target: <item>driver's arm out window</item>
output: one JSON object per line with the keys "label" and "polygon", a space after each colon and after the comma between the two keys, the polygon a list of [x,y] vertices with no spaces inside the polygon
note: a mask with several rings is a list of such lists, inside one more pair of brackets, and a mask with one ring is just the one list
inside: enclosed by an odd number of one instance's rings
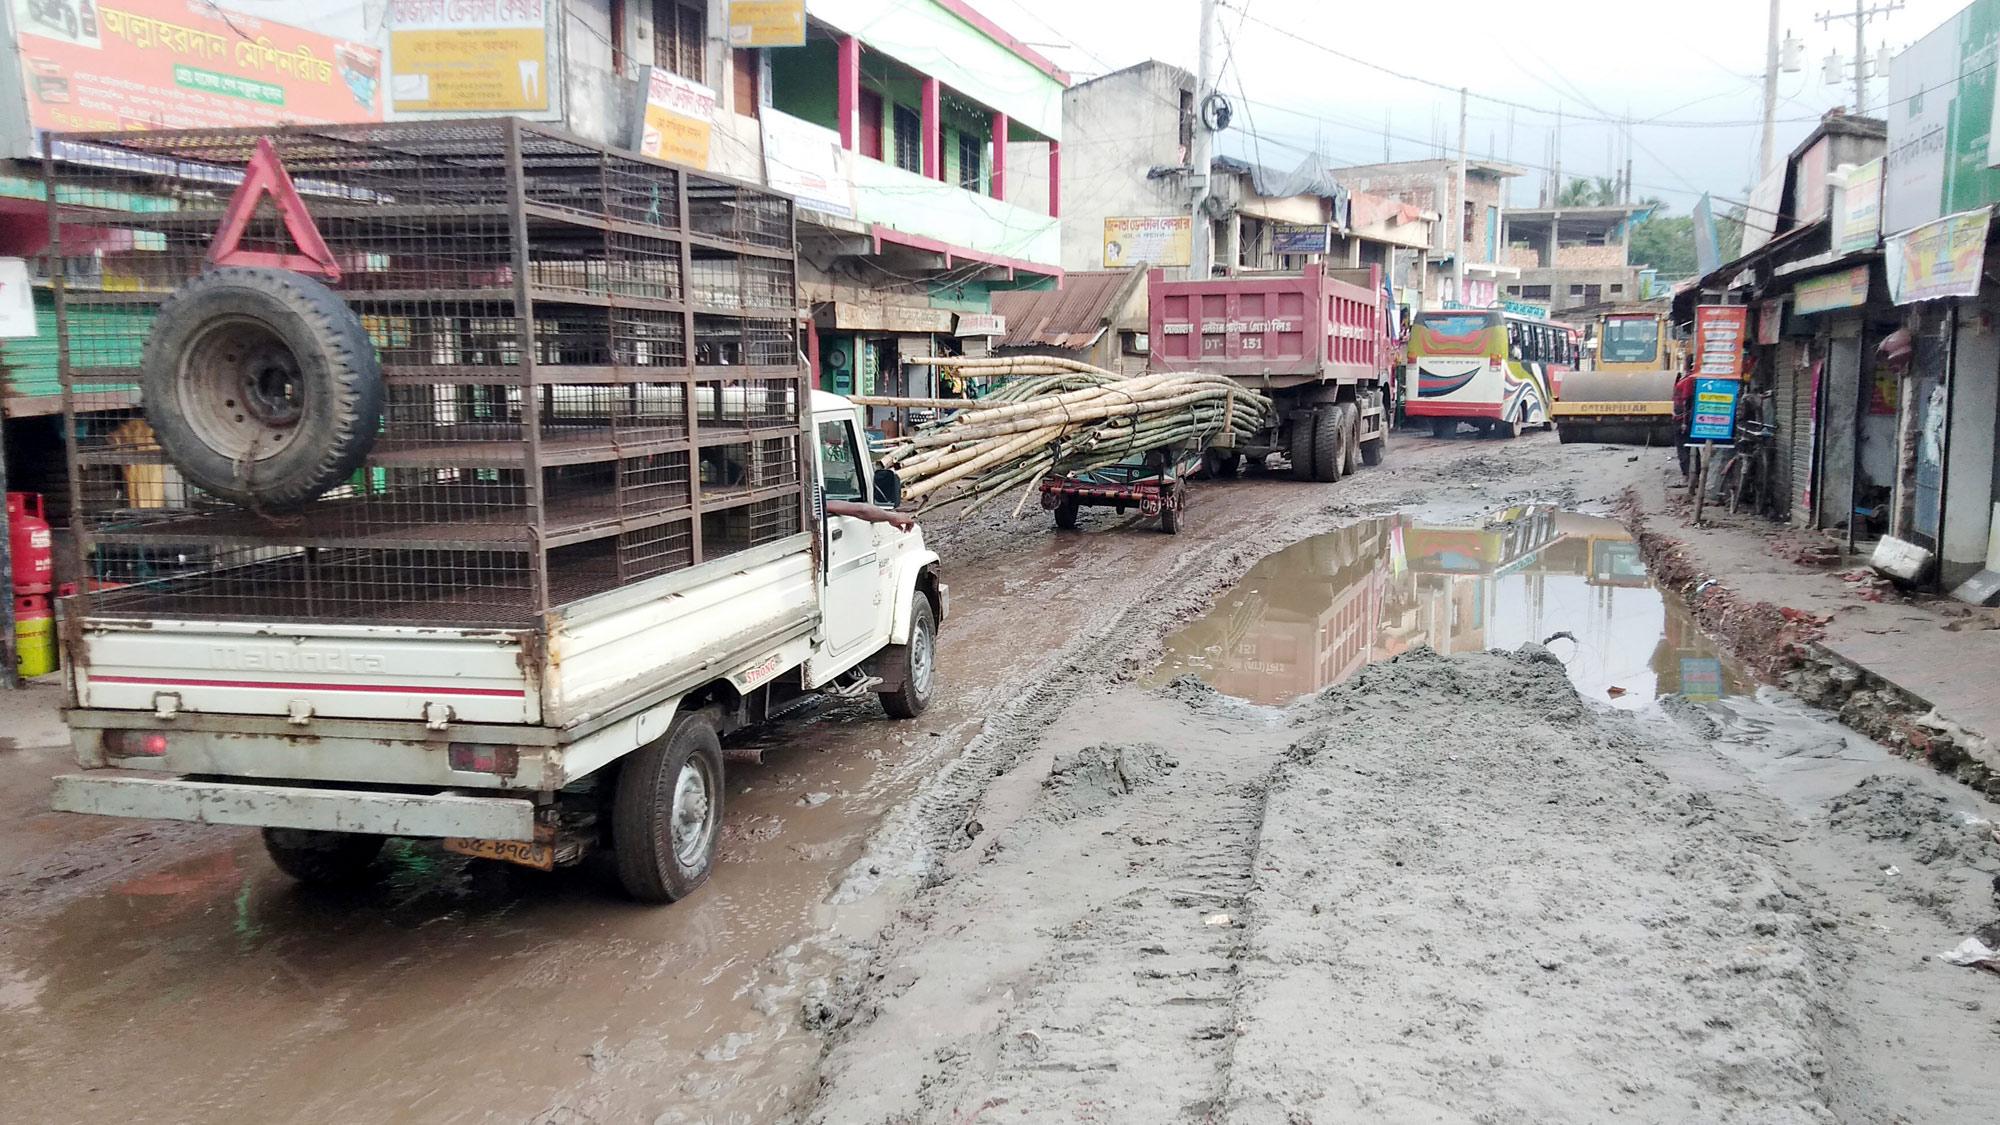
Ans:
{"label": "driver's arm out window", "polygon": [[861,478],[851,424],[843,419],[819,423],[819,455],[826,499],[865,502],[867,497]]}

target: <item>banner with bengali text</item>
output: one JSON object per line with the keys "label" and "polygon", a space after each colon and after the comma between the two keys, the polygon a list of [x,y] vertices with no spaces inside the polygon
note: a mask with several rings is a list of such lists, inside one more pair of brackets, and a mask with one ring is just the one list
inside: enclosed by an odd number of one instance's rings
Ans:
{"label": "banner with bengali text", "polygon": [[544,112],[550,109],[554,65],[549,58],[548,12],[543,0],[392,0],[390,7],[390,92],[396,113],[433,113]]}
{"label": "banner with bengali text", "polygon": [[31,127],[41,131],[109,131],[345,123],[383,120],[382,51],[372,45],[347,41],[261,17],[185,0],[114,0],[52,4],[15,0],[14,18]]}

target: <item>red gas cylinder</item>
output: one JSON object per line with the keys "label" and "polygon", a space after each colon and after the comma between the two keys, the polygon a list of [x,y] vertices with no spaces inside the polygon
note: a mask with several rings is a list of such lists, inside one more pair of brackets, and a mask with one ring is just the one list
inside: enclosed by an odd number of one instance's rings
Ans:
{"label": "red gas cylinder", "polygon": [[46,594],[52,589],[54,566],[51,529],[45,518],[42,495],[12,492],[6,495],[12,562],[13,592],[18,595]]}

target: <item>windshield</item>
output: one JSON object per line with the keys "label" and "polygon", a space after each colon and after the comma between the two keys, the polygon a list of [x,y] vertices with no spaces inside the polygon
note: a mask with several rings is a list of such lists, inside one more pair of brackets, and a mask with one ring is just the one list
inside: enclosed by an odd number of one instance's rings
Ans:
{"label": "windshield", "polygon": [[1650,317],[1607,318],[1603,326],[1602,361],[1608,363],[1652,363],[1658,358],[1659,326],[1657,319]]}
{"label": "windshield", "polygon": [[1417,322],[1416,351],[1437,354],[1486,354],[1493,344],[1489,333],[1501,323],[1500,314],[1495,312],[1465,311],[1428,313],[1421,316]]}

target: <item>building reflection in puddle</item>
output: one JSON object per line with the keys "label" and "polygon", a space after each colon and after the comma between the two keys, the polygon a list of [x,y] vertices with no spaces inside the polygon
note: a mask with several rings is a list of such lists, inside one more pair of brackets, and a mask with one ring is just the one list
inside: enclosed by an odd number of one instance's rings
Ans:
{"label": "building reflection in puddle", "polygon": [[1276,706],[1340,683],[1365,665],[1426,645],[1446,654],[1516,647],[1546,640],[1585,697],[1635,707],[1667,694],[1708,700],[1748,690],[1741,672],[1728,665],[1677,604],[1670,605],[1648,577],[1637,545],[1617,521],[1537,507],[1507,509],[1478,526],[1437,526],[1400,516],[1370,520],[1300,542],[1260,561],[1205,614],[1169,637],[1164,661],[1149,679],[1158,684],[1190,673],[1228,695]]}

